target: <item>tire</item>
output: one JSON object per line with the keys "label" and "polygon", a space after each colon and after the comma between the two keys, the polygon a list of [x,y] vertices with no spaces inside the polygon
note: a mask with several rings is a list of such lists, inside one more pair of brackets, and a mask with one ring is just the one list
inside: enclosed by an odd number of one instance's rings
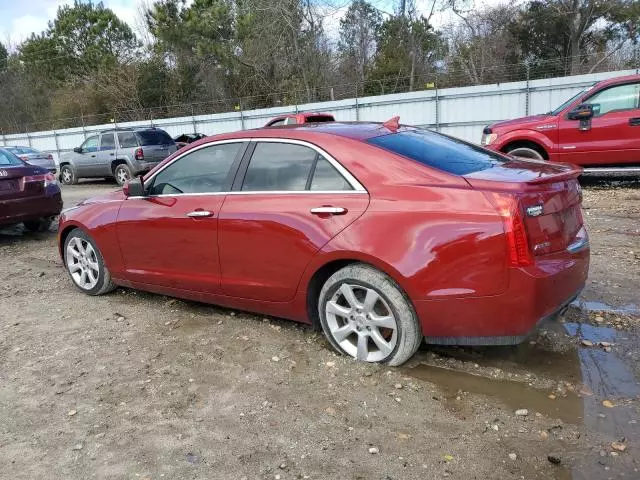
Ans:
{"label": "tire", "polygon": [[387,275],[372,267],[364,264],[353,264],[343,268],[332,275],[325,283],[319,295],[318,311],[322,329],[330,344],[339,352],[362,361],[398,366],[410,359],[419,347],[423,339],[418,319],[413,306],[406,295],[396,283]]}
{"label": "tire", "polygon": [[74,185],[78,183],[78,180],[72,168],[68,165],[63,165],[60,169],[60,173],[59,178],[60,182],[64,185]]}
{"label": "tire", "polygon": [[545,160],[544,156],[538,149],[529,147],[517,147],[512,147],[506,150],[505,154],[506,153],[513,156],[521,158],[537,160],[543,161]]}
{"label": "tire", "polygon": [[30,221],[23,222],[26,229],[33,232],[48,232],[53,222],[53,217],[44,217],[39,219]]}
{"label": "tire", "polygon": [[97,246],[91,237],[79,229],[75,229],[67,236],[64,246],[64,265],[75,286],[81,291],[86,294],[94,296],[105,294],[115,289],[116,285],[111,280],[110,273],[105,264],[102,256]]}
{"label": "tire", "polygon": [[120,164],[115,167],[114,172],[114,176],[116,181],[118,185],[123,186],[126,182],[132,178],[132,174],[131,170],[127,164]]}

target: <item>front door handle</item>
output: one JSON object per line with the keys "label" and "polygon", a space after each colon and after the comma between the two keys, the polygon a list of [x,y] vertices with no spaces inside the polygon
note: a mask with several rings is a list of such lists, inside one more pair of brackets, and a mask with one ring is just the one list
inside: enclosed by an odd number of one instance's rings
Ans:
{"label": "front door handle", "polygon": [[629,121],[629,125],[632,126],[640,126],[640,117],[635,117],[637,118],[631,118]]}
{"label": "front door handle", "polygon": [[214,215],[213,212],[208,211],[204,210],[197,210],[187,213],[187,216],[193,218],[200,218],[211,217]]}
{"label": "front door handle", "polygon": [[347,213],[347,209],[342,207],[323,206],[321,207],[316,207],[311,209],[310,212],[315,215],[342,215]]}

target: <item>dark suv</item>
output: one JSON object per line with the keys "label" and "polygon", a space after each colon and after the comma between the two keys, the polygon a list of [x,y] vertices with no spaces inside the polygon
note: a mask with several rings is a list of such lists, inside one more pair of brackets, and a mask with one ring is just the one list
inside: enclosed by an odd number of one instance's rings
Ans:
{"label": "dark suv", "polygon": [[87,138],[81,146],[62,156],[60,160],[60,182],[67,185],[77,183],[78,179],[86,178],[114,177],[120,186],[128,180],[139,174],[147,172],[158,163],[177,150],[176,143],[164,130],[153,127],[142,127],[140,128],[121,128],[103,131]]}

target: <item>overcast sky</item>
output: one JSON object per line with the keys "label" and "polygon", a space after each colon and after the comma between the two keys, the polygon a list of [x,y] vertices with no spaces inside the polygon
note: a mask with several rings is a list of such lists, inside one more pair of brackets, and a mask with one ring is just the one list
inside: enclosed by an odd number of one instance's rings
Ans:
{"label": "overcast sky", "polygon": [[[30,36],[32,32],[41,33],[47,26],[47,22],[55,17],[58,7],[65,4],[73,5],[73,0],[0,0],[0,41],[14,46]],[[142,6],[152,3],[152,0],[103,0],[104,5],[114,11],[118,17],[126,22],[137,32],[140,20],[139,12]],[[316,0],[322,4],[327,16],[325,20],[325,28],[332,37],[337,35],[339,20],[348,7],[349,0]],[[380,10],[392,13],[397,0],[369,0]],[[438,26],[448,23],[454,18],[450,12],[436,14],[433,19],[433,23]],[[432,0],[416,0],[417,7],[424,12],[430,8]],[[508,0],[475,0],[476,5],[503,3]]]}

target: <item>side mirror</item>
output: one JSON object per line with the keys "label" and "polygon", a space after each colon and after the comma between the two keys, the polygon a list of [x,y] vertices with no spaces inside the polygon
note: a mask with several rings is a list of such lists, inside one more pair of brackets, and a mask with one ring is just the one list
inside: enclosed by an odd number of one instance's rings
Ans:
{"label": "side mirror", "polygon": [[76,153],[82,153],[82,148],[80,147],[76,147],[72,150]]}
{"label": "side mirror", "polygon": [[568,120],[587,120],[591,119],[594,115],[594,110],[592,105],[586,104],[581,104],[571,110],[568,114]]}
{"label": "side mirror", "polygon": [[123,185],[123,192],[126,197],[136,197],[145,196],[145,192],[143,178],[144,177],[140,176],[136,178],[128,181]]}

